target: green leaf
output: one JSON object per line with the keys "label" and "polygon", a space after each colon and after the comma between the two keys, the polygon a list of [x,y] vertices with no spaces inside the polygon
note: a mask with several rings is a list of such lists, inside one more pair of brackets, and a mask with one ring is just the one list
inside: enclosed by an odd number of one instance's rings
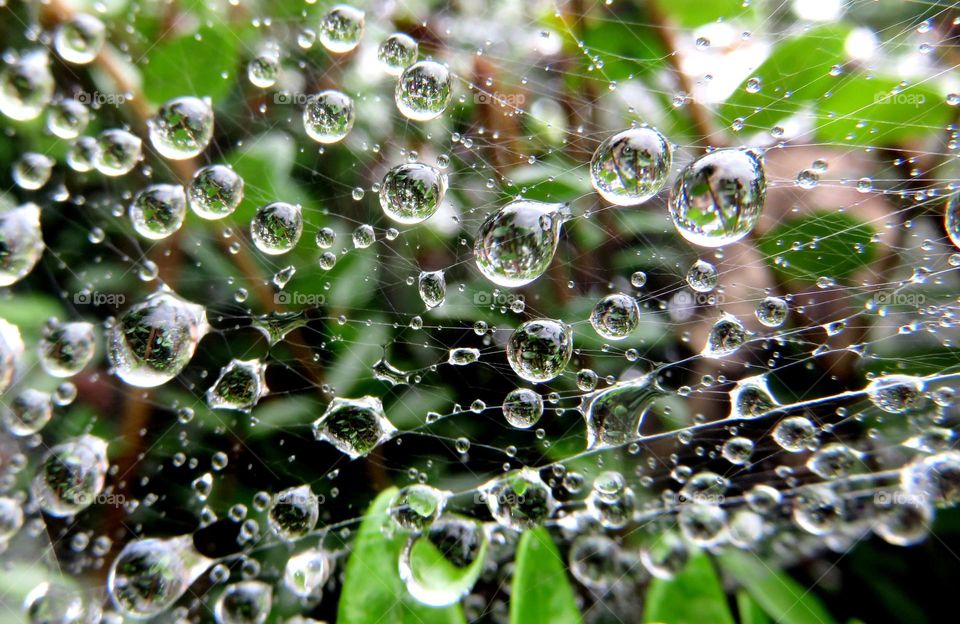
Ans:
{"label": "green leaf", "polygon": [[754,600],[779,624],[833,624],[834,620],[820,601],[812,592],[784,573],[769,568],[759,559],[749,553],[730,551],[720,557],[720,563],[723,569],[742,585]]}
{"label": "green leaf", "polygon": [[[831,67],[844,61],[843,45],[849,30],[845,25],[827,24],[813,29],[779,43],[766,60],[740,85],[720,108],[719,113],[725,124],[730,125],[735,118],[744,118],[746,127],[767,131],[783,119],[795,113],[808,103],[820,100],[827,91],[837,84],[840,78],[830,76]],[[760,90],[752,94],[746,90],[746,82],[752,78],[760,78]]]}
{"label": "green leaf", "polygon": [[[216,101],[224,96],[235,81],[234,69],[237,63],[237,37],[225,26],[212,27],[201,27],[194,33],[177,37],[158,45],[148,53],[148,62],[143,65],[143,83],[145,96],[154,103],[160,104],[172,98],[184,95],[207,96]],[[225,71],[228,78],[221,77]]]}
{"label": "green leaf", "polygon": [[736,597],[737,607],[740,624],[770,624],[770,619],[759,604],[752,598],[748,592],[742,590],[737,592]]}
{"label": "green leaf", "polygon": [[950,120],[951,112],[943,97],[925,84],[901,85],[900,81],[885,77],[870,78],[861,74],[844,80],[833,89],[829,96],[818,101],[817,108],[819,122],[816,132],[817,140],[827,142],[845,142],[858,145],[889,145],[943,131]]}
{"label": "green leaf", "polygon": [[848,278],[860,269],[870,264],[876,256],[876,245],[872,240],[874,232],[869,225],[846,213],[838,212],[819,212],[783,223],[760,237],[758,246],[768,262],[784,277],[814,282],[820,276],[828,276],[838,281]]}
{"label": "green leaf", "polygon": [[741,0],[655,0],[659,8],[681,26],[690,27],[698,26],[719,20],[728,20],[742,17],[753,13],[753,3],[746,4]]}
{"label": "green leaf", "polygon": [[338,609],[337,621],[343,624],[371,624],[379,622],[387,622],[399,624],[465,624],[465,619],[459,605],[442,608],[430,608],[416,601],[407,591],[398,573],[398,562],[406,537],[405,533],[397,533],[391,536],[384,535],[381,529],[387,519],[386,508],[398,489],[390,488],[380,493],[368,509],[360,526],[346,568],[344,582]]}
{"label": "green leaf", "polygon": [[656,578],[651,582],[647,592],[644,622],[661,622],[671,624],[735,624],[721,584],[709,556],[701,551],[690,558],[685,568],[671,580]]}
{"label": "green leaf", "polygon": [[579,624],[582,619],[576,604],[574,593],[567,576],[565,563],[546,529],[540,527],[526,531],[522,536],[517,549],[515,569],[511,594],[510,615],[510,624]]}

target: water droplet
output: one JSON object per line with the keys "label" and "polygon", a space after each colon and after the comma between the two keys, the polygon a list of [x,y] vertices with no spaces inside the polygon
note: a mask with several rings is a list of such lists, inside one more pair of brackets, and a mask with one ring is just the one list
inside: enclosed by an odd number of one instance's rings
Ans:
{"label": "water droplet", "polygon": [[427,485],[417,484],[400,489],[391,500],[387,512],[396,524],[403,529],[419,531],[423,531],[432,525],[440,516],[446,505],[447,498],[449,494]]}
{"label": "water droplet", "polygon": [[302,485],[284,490],[273,497],[268,513],[268,523],[271,531],[285,541],[292,542],[307,535],[316,526],[319,516],[319,499],[313,493],[308,485]]}
{"label": "water droplet", "polygon": [[142,153],[142,141],[136,136],[124,130],[118,129],[110,129],[101,133],[97,140],[94,165],[97,170],[104,175],[114,177],[123,175],[131,171],[141,159]]}
{"label": "water droplet", "polygon": [[502,411],[506,420],[511,426],[521,429],[528,429],[539,421],[543,413],[543,401],[540,395],[533,390],[526,388],[516,388],[507,395],[502,404]]}
{"label": "water droplet", "polygon": [[788,452],[797,453],[805,451],[817,443],[817,430],[815,426],[808,418],[801,416],[791,416],[780,421],[773,430],[772,437],[779,446]]}
{"label": "water droplet", "polygon": [[47,514],[58,517],[71,516],[92,505],[103,488],[108,467],[107,452],[107,443],[102,439],[89,435],[83,435],[54,446],[44,455],[31,484],[31,493],[41,509]]}
{"label": "water droplet", "polygon": [[415,63],[404,70],[398,79],[395,91],[395,99],[398,109],[405,117],[417,121],[427,121],[439,117],[447,107],[452,97],[452,88],[449,70],[438,62],[426,60]]}
{"label": "water droplet", "polygon": [[164,539],[140,539],[128,543],[113,562],[109,574],[107,584],[113,603],[125,614],[136,619],[148,618],[162,613],[182,596],[193,582],[209,566],[210,561],[195,551],[191,535],[186,535]]}
{"label": "water droplet", "polygon": [[153,240],[162,240],[180,229],[186,216],[186,196],[182,186],[170,184],[153,184],[138,192],[129,207],[129,215],[135,231],[145,238]]}
{"label": "water droplet", "polygon": [[33,152],[25,152],[14,164],[12,170],[12,177],[17,186],[25,190],[36,190],[41,188],[49,181],[55,164],[54,160],[45,155]]}
{"label": "water droplet", "polygon": [[747,333],[740,321],[731,315],[725,313],[712,327],[708,336],[707,343],[702,352],[703,356],[709,358],[721,358],[737,351],[747,339]]}
{"label": "water droplet", "polygon": [[658,130],[646,127],[625,130],[603,141],[593,154],[591,162],[591,179],[593,187],[605,200],[613,204],[623,206],[638,205],[648,200],[661,190],[665,184],[672,162],[672,152],[669,142]]}
{"label": "water droplet", "polygon": [[888,413],[899,414],[915,409],[921,405],[924,400],[924,385],[921,379],[905,375],[888,375],[879,377],[870,382],[866,389],[867,394],[873,405]]}
{"label": "water droplet", "polygon": [[316,439],[328,442],[353,459],[363,456],[395,434],[396,429],[386,417],[380,399],[372,396],[365,396],[357,399],[334,398],[322,416],[313,423],[313,431]]}
{"label": "water droplet", "polygon": [[676,181],[669,203],[670,213],[677,231],[692,244],[708,247],[718,247],[738,241],[747,235],[757,223],[764,206],[766,194],[766,178],[761,158],[754,151],[737,149],[719,149],[702,156],[686,167]]}
{"label": "water droplet", "polygon": [[788,314],[788,304],[784,299],[777,297],[765,297],[758,305],[755,312],[757,319],[764,325],[768,327],[780,327],[785,321]]}
{"label": "water droplet", "polygon": [[59,26],[54,36],[54,45],[57,52],[65,61],[75,64],[86,64],[91,62],[97,57],[104,45],[106,38],[105,26],[101,20],[89,14],[79,13],[74,16],[68,21]]}
{"label": "water droplet", "polygon": [[283,581],[285,587],[295,595],[301,598],[315,597],[320,595],[323,586],[329,579],[333,572],[335,564],[332,556],[324,550],[317,548],[311,548],[290,557],[285,566]]}
{"label": "water droplet", "polygon": [[63,98],[54,103],[48,110],[46,124],[49,131],[57,137],[65,139],[73,139],[79,136],[88,125],[90,118],[90,113],[84,104],[74,99]]}
{"label": "water droplet", "polygon": [[107,339],[107,351],[109,359],[117,375],[128,384],[139,387],[154,387],[164,384],[179,374],[191,359],[200,340],[209,331],[204,307],[187,301],[170,291],[161,289],[147,297],[144,301],[133,306],[119,318],[109,331]]}
{"label": "water droplet", "polygon": [[573,350],[573,328],[560,321],[548,319],[539,319],[525,322],[512,333],[507,344],[507,360],[514,372],[523,379],[533,382],[546,382],[561,374],[569,361]]}
{"label": "water droplet", "polygon": [[713,291],[716,287],[718,283],[719,277],[716,267],[710,263],[699,259],[690,267],[686,275],[686,280],[689,286],[696,292],[705,293]]}
{"label": "water droplet", "polygon": [[206,393],[206,402],[213,409],[229,409],[249,412],[268,391],[265,378],[266,364],[259,360],[242,360],[234,359],[223,367],[218,378]]}
{"label": "water droplet", "polygon": [[610,340],[622,340],[635,330],[639,323],[639,306],[634,298],[621,293],[617,293],[606,296],[595,305],[590,316],[590,322],[596,332],[601,336]]}
{"label": "water droplet", "polygon": [[376,241],[376,235],[373,227],[368,224],[362,224],[355,229],[352,235],[352,242],[355,248],[362,249],[369,247]]}
{"label": "water droplet", "polygon": [[553,514],[556,503],[549,488],[542,480],[536,470],[526,468],[492,480],[480,487],[483,498],[491,514],[498,523],[505,527],[519,531],[541,524]]}
{"label": "water droplet", "polygon": [[[424,533],[410,537],[401,553],[399,561],[399,574],[410,594],[418,601],[428,606],[441,607],[456,603],[472,589],[483,569],[488,545],[488,539],[484,528],[472,519],[450,515],[443,515]],[[437,569],[442,569],[444,574],[437,574]]]}
{"label": "water droplet", "polygon": [[55,82],[50,70],[49,56],[44,48],[27,51],[13,62],[6,64],[0,72],[0,112],[11,119],[19,121],[27,121],[37,118],[51,99],[55,88]]}
{"label": "water droplet", "polygon": [[3,252],[0,256],[0,287],[10,286],[23,278],[31,272],[41,257],[45,248],[42,236],[40,220],[40,207],[33,203],[25,203],[15,208],[4,210],[0,209],[0,248]]}
{"label": "water droplet", "polygon": [[265,45],[248,64],[247,73],[249,81],[255,86],[259,88],[266,89],[271,87],[276,83],[280,68],[279,49],[274,45]]}
{"label": "water droplet", "polygon": [[516,287],[530,283],[544,273],[552,260],[556,250],[566,205],[545,203],[527,200],[519,200],[510,203],[488,217],[479,229],[474,246],[476,264],[485,277],[499,286]]}
{"label": "water droplet", "polygon": [[340,4],[333,7],[328,11],[320,22],[319,37],[323,46],[331,52],[341,54],[353,50],[359,43],[362,37],[364,29],[364,12],[347,5]]}
{"label": "water droplet", "polygon": [[379,193],[380,203],[385,214],[394,221],[405,224],[414,224],[424,221],[435,214],[443,200],[447,189],[447,176],[435,168],[421,163],[406,163],[392,168],[383,178]]}
{"label": "water droplet", "polygon": [[418,44],[414,39],[404,33],[395,33],[388,36],[379,47],[377,56],[380,63],[386,73],[392,76],[399,76],[405,68],[415,62],[418,54]]}
{"label": "water droplet", "polygon": [[428,309],[436,308],[444,303],[446,291],[445,273],[441,270],[432,272],[421,272],[418,278],[418,289],[420,297]]}
{"label": "water droplet", "polygon": [[214,114],[209,101],[194,97],[186,96],[170,100],[162,105],[148,123],[150,141],[159,154],[167,159],[180,160],[192,158],[203,152],[212,138],[214,127]]}
{"label": "water droplet", "polygon": [[355,109],[353,99],[341,92],[333,90],[325,90],[309,98],[303,113],[303,122],[306,133],[311,139],[322,144],[330,144],[338,142],[345,138],[353,127],[355,120]]}
{"label": "water droplet", "polygon": [[253,242],[260,251],[269,255],[280,255],[288,252],[294,248],[299,241],[303,228],[303,218],[300,206],[278,201],[266,205],[260,208],[252,219],[250,229]]}

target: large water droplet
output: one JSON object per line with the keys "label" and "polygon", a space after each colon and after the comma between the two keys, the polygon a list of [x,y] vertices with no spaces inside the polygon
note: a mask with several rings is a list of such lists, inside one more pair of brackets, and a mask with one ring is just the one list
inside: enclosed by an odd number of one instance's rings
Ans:
{"label": "large water droplet", "polygon": [[599,335],[610,340],[621,340],[629,336],[631,332],[635,330],[639,323],[639,306],[634,298],[621,293],[607,295],[595,305],[590,316],[590,323]]}
{"label": "large water droplet", "polygon": [[273,590],[271,585],[259,580],[247,580],[228,585],[218,599],[214,607],[214,613],[216,624],[263,624],[269,615],[272,607]]}
{"label": "large water droplet", "polygon": [[434,61],[426,60],[415,63],[404,70],[398,79],[395,91],[395,101],[400,112],[408,118],[417,121],[427,121],[439,117],[447,107],[452,97],[452,88],[449,69]]}
{"label": "large water droplet", "polygon": [[233,213],[242,201],[244,192],[244,180],[230,167],[216,164],[203,167],[197,170],[189,184],[187,192],[190,207],[199,217],[210,220],[221,219]]}
{"label": "large water droplet", "polygon": [[355,109],[353,100],[344,93],[333,90],[327,90],[310,97],[304,109],[303,116],[303,123],[306,132],[311,139],[323,144],[331,144],[341,141],[351,130],[355,121]]}
{"label": "large water droplet", "polygon": [[365,396],[357,399],[334,398],[322,416],[312,424],[315,438],[331,443],[342,452],[354,459],[364,455],[392,436],[396,429],[386,417],[380,398]]}
{"label": "large water droplet", "polygon": [[354,49],[359,43],[362,37],[364,29],[364,12],[347,5],[341,4],[333,7],[327,12],[321,21],[319,31],[319,37],[322,44],[329,51],[336,53],[345,53]]}
{"label": "large water droplet", "polygon": [[160,107],[155,115],[148,123],[150,140],[155,149],[165,158],[176,160],[188,159],[198,155],[207,147],[213,134],[214,126],[214,115],[210,102],[196,97],[186,96],[169,100]]}
{"label": "large water droplet", "polygon": [[133,618],[144,619],[160,614],[180,598],[199,575],[212,563],[196,551],[191,536],[185,535],[166,539],[153,538],[136,540],[127,544],[117,556],[110,569],[107,585],[112,602],[125,614]]}
{"label": "large water droplet", "polygon": [[436,168],[420,163],[405,163],[392,168],[383,178],[379,193],[380,204],[385,214],[394,221],[405,224],[415,224],[423,221],[435,214],[444,198],[447,188],[447,176]]}
{"label": "large water droplet", "polygon": [[83,435],[52,447],[44,456],[31,484],[31,492],[38,505],[45,513],[59,517],[74,515],[93,504],[103,488],[108,467],[107,452],[107,443],[102,439],[89,435]]}
{"label": "large water droplet", "polygon": [[543,413],[543,401],[539,393],[527,388],[516,388],[507,395],[502,404],[502,411],[507,422],[514,427],[521,429],[526,429],[531,427],[539,421]]}
{"label": "large water droplet", "polygon": [[385,72],[392,76],[399,76],[405,68],[415,62],[418,54],[418,43],[408,35],[399,32],[390,35],[382,42],[378,49],[378,59]]}
{"label": "large water droplet", "polygon": [[424,484],[416,484],[400,489],[390,502],[388,509],[388,513],[395,523],[400,527],[408,530],[423,531],[433,524],[441,515],[445,507],[449,493]]}
{"label": "large water droplet", "polygon": [[438,307],[444,303],[446,292],[446,284],[444,272],[442,270],[430,272],[421,272],[418,278],[418,290],[420,297],[426,306],[430,309]]}
{"label": "large water droplet", "polygon": [[186,196],[182,186],[170,184],[153,184],[137,193],[129,207],[129,215],[135,231],[145,238],[153,240],[162,240],[180,229],[186,216]]}
{"label": "large water droplet", "polygon": [[280,255],[288,252],[294,248],[299,240],[303,229],[303,218],[300,206],[278,201],[265,205],[258,210],[251,221],[250,229],[252,238],[257,248],[264,253],[270,255]]}
{"label": "large water droplet", "polygon": [[146,300],[132,307],[118,319],[110,329],[107,339],[108,356],[117,375],[128,384],[139,387],[154,387],[173,379],[185,367],[192,357],[199,341],[209,331],[204,307],[187,301],[170,291],[162,289],[148,296]]}
{"label": "large water droplet", "polygon": [[268,391],[265,378],[266,364],[259,360],[242,360],[234,359],[221,370],[220,375],[206,394],[207,404],[214,409],[229,409],[249,412]]}
{"label": "large water droplet", "polygon": [[548,319],[526,321],[512,333],[507,343],[507,360],[514,372],[525,380],[533,382],[546,382],[561,374],[569,361],[573,350],[573,329],[564,322]]}
{"label": "large water droplet", "polygon": [[104,45],[106,38],[106,30],[102,21],[96,17],[85,13],[81,13],[74,16],[68,21],[59,26],[54,36],[54,45],[57,52],[65,61],[75,64],[86,64],[91,62],[98,56]]}
{"label": "large water droplet", "polygon": [[495,284],[508,287],[518,287],[532,282],[546,271],[556,251],[561,225],[566,215],[566,205],[545,203],[528,200],[519,200],[510,203],[488,217],[479,229],[474,246],[475,261],[482,274]]}
{"label": "large water droplet", "polygon": [[670,170],[672,155],[670,144],[662,134],[654,128],[643,127],[624,130],[603,141],[594,152],[591,162],[591,179],[593,187],[606,201],[616,205],[626,206],[640,204],[648,200],[663,188]]}
{"label": "large water droplet", "polygon": [[43,254],[44,244],[42,237],[39,206],[33,203],[28,203],[0,212],[0,247],[3,251],[0,255],[0,287],[9,286],[19,281],[31,272]]}
{"label": "large water droplet", "polygon": [[133,169],[142,157],[142,141],[136,136],[129,132],[119,129],[110,129],[101,133],[98,138],[94,164],[96,169],[104,175],[114,177],[124,175]]}
{"label": "large water droplet", "polygon": [[536,470],[525,468],[493,480],[481,486],[480,490],[487,506],[496,521],[503,526],[516,530],[521,530],[539,525],[552,515],[556,504],[549,487],[545,484]]}
{"label": "large water droplet", "polygon": [[55,86],[54,79],[50,71],[49,58],[45,49],[35,49],[27,52],[0,70],[0,112],[13,120],[22,121],[32,120],[39,116],[52,97]]}
{"label": "large water droplet", "polygon": [[739,149],[720,149],[701,156],[682,171],[675,184],[669,203],[670,213],[676,228],[683,237],[694,244],[707,247],[719,247],[742,239],[753,229],[760,217],[766,199],[766,179],[761,157],[752,151]]}
{"label": "large water droplet", "polygon": [[473,588],[483,569],[489,540],[484,529],[476,520],[446,514],[436,521],[425,533],[412,536],[405,545],[399,560],[399,574],[411,595],[421,603],[436,607],[451,605],[459,600]]}

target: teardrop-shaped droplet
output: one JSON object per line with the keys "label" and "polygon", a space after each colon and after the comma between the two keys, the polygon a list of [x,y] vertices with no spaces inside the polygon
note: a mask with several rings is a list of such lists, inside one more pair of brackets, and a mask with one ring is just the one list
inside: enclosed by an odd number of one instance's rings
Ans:
{"label": "teardrop-shaped droplet", "polygon": [[424,533],[411,536],[403,549],[399,561],[399,574],[409,593],[418,601],[433,608],[455,604],[473,588],[483,569],[489,541],[483,526],[473,519],[451,515],[443,515]]}
{"label": "teardrop-shaped droplet", "polygon": [[111,566],[107,582],[108,591],[114,605],[127,616],[137,619],[149,618],[164,612],[180,598],[212,561],[197,553],[191,535],[185,535],[166,539],[152,538],[135,540],[127,544],[118,555]]}
{"label": "teardrop-shaped droplet", "polygon": [[721,358],[737,351],[747,339],[747,331],[736,317],[725,313],[712,327],[708,335],[707,343],[702,352],[703,356],[709,358]]}
{"label": "teardrop-shaped droplet", "polygon": [[191,359],[200,340],[209,331],[204,307],[187,301],[168,290],[162,289],[147,297],[145,301],[135,305],[122,315],[110,329],[107,339],[108,356],[117,376],[130,385],[141,387],[154,387],[169,381],[179,374]]}
{"label": "teardrop-shaped droplet", "polygon": [[421,298],[428,309],[436,308],[443,304],[446,294],[446,284],[444,272],[441,270],[430,272],[421,272],[418,278],[418,290]]}
{"label": "teardrop-shaped droplet", "polygon": [[56,83],[50,70],[50,62],[46,50],[42,48],[26,52],[12,62],[6,64],[0,71],[0,112],[11,119],[19,121],[27,121],[37,118],[52,98]]}
{"label": "teardrop-shaped droplet", "polygon": [[561,225],[566,215],[566,205],[546,203],[528,200],[518,200],[508,204],[488,217],[479,229],[474,246],[475,261],[482,274],[497,285],[508,287],[518,287],[532,282],[546,271],[557,249]]}

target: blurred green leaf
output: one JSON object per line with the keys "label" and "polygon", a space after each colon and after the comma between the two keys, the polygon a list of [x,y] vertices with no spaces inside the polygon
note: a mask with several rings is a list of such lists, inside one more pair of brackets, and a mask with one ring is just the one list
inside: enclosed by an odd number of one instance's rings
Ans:
{"label": "blurred green leaf", "polygon": [[[843,47],[849,28],[840,24],[828,24],[810,30],[778,43],[770,55],[733,93],[719,109],[719,113],[725,125],[730,125],[735,118],[743,118],[747,127],[766,131],[783,119],[795,113],[804,105],[819,100],[840,78],[829,76],[832,66],[844,62]],[[754,93],[747,92],[746,83],[753,78],[760,78],[760,90]]]}
{"label": "blurred green leaf", "polygon": [[699,552],[690,558],[685,568],[671,580],[654,578],[647,591],[643,622],[661,622],[671,624],[735,624],[721,584],[710,558],[706,553]]}
{"label": "blurred green leaf", "polygon": [[380,530],[388,519],[386,509],[397,488],[390,488],[380,493],[368,509],[358,530],[346,568],[343,587],[339,603],[337,621],[343,624],[373,624],[379,622],[389,622],[395,624],[463,624],[465,619],[459,605],[442,608],[430,608],[416,601],[407,591],[398,573],[398,561],[407,535],[399,532],[389,537]]}
{"label": "blurred green leaf", "polygon": [[719,559],[722,568],[739,583],[743,586],[753,599],[779,624],[834,624],[833,619],[811,589],[804,589],[797,581],[780,571],[771,569],[757,557],[749,553],[734,551],[725,552]]}
{"label": "blurred green leaf", "polygon": [[905,87],[896,79],[859,74],[844,80],[831,91],[830,96],[818,100],[817,111],[819,120],[816,131],[817,140],[827,142],[844,142],[857,145],[888,145],[901,143],[906,140],[922,138],[932,133],[942,132],[951,119],[951,111],[943,96],[925,84],[916,84]]}
{"label": "blurred green leaf", "polygon": [[[237,39],[227,26],[203,26],[194,33],[183,35],[161,43],[155,47],[147,54],[148,60],[143,66],[143,94],[151,101],[157,104],[181,95],[207,96],[216,101],[224,96],[235,82],[234,70],[237,64]],[[222,77],[226,71],[227,79]]]}
{"label": "blurred green leaf", "polygon": [[741,0],[655,0],[655,4],[681,26],[690,27],[698,26],[719,20],[725,21],[753,14],[755,2],[746,3]]}
{"label": "blurred green leaf", "polygon": [[566,566],[549,533],[545,528],[539,527],[527,531],[522,535],[517,550],[510,605],[510,624],[578,624],[582,621],[566,571]]}
{"label": "blurred green leaf", "polygon": [[851,277],[856,271],[870,264],[876,256],[876,243],[872,242],[874,231],[869,225],[846,213],[838,212],[819,212],[783,223],[760,237],[757,244],[767,261],[784,277],[814,282],[820,277],[827,276],[838,281]]}
{"label": "blurred green leaf", "polygon": [[740,624],[770,624],[771,620],[763,610],[761,606],[745,591],[741,590],[736,593],[736,601]]}

